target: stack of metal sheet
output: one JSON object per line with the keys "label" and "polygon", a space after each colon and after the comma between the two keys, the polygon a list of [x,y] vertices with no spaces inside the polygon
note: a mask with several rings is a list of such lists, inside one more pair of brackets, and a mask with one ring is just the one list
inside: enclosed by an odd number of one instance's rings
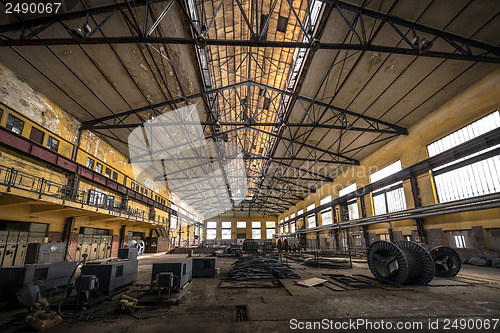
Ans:
{"label": "stack of metal sheet", "polygon": [[298,279],[301,277],[294,273],[290,266],[281,262],[277,256],[250,256],[248,257],[244,257],[234,263],[231,267],[231,269],[228,274],[231,279],[240,281],[254,279],[266,279],[279,278]]}

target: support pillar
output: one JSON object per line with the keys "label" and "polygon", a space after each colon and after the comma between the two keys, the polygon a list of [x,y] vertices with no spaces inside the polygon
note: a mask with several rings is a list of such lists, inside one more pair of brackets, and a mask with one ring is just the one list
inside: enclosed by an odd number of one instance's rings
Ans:
{"label": "support pillar", "polygon": [[125,228],[126,230],[126,225],[122,225],[120,229],[120,232],[119,237],[120,235],[119,244],[119,248],[123,248],[125,243],[125,237],[126,233]]}
{"label": "support pillar", "polygon": [[69,256],[70,252],[70,246],[72,238],[72,233],[75,223],[75,217],[67,217],[65,220],[64,230],[63,232],[62,239],[66,244],[65,257],[65,261],[68,257],[72,258]]}
{"label": "support pillar", "polygon": [[368,229],[366,225],[364,225],[362,226],[363,234],[365,242],[366,249],[368,249],[370,246],[370,241]]}
{"label": "support pillar", "polygon": [[391,222],[387,222],[388,230],[388,231],[390,242],[394,242],[394,235],[392,227],[392,223]]}
{"label": "support pillar", "polygon": [[[414,202],[415,208],[420,207],[422,206],[420,197],[419,196],[419,190],[418,183],[416,175],[412,174],[410,176],[410,182],[412,191],[412,195]],[[416,220],[415,218],[418,235],[421,243],[427,243],[427,237],[424,225],[425,220],[422,218],[417,218]]]}

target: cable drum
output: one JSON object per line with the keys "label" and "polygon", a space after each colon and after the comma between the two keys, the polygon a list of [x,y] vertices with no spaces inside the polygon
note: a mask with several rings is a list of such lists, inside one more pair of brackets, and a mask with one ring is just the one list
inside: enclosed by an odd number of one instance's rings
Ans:
{"label": "cable drum", "polygon": [[137,248],[137,255],[141,255],[144,253],[145,249],[145,244],[143,240],[135,241],[137,240],[132,240],[129,244],[129,248]]}
{"label": "cable drum", "polygon": [[395,284],[402,284],[407,280],[408,274],[408,263],[401,249],[391,242],[383,241],[377,241],[370,246],[367,257],[369,267],[373,275],[379,280]]}
{"label": "cable drum", "polygon": [[459,272],[461,268],[461,260],[457,252],[451,248],[443,246],[439,246],[432,249],[429,253],[434,261],[435,267],[435,275],[438,277],[452,277],[456,276]]}
{"label": "cable drum", "polygon": [[427,285],[433,279],[435,271],[433,260],[428,252],[421,246],[415,242],[407,241],[399,241],[394,244],[399,248],[400,248],[408,263],[408,277],[404,284],[413,285]]}

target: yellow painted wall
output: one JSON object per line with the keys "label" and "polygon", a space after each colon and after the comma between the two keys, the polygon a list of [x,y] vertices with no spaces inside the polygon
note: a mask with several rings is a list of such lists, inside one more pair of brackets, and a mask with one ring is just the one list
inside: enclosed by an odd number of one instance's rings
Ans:
{"label": "yellow painted wall", "polygon": [[[279,220],[286,220],[292,214],[314,202],[318,206],[320,200],[331,193],[333,199],[337,198],[339,190],[355,182],[359,188],[369,184],[369,174],[394,162],[401,159],[403,169],[428,158],[426,146],[431,143],[500,108],[500,69],[493,72],[449,101],[408,129],[408,136],[399,136],[361,161],[359,166],[353,166],[336,178],[333,183],[326,184],[315,194],[309,195],[306,199],[279,216]],[[464,230],[469,229],[473,226],[482,226],[486,228],[500,228],[500,208],[488,210],[438,216],[425,219],[425,228],[441,228],[445,230]],[[422,204],[429,205],[437,203],[430,174],[426,173],[418,176],[418,182]],[[416,229],[414,220],[392,222],[393,229],[401,231],[405,234]],[[408,209],[414,207],[409,181],[405,181],[403,185]],[[379,234],[387,234],[386,222],[369,226],[369,231]],[[367,216],[373,215],[369,196],[365,196]],[[321,226],[321,219],[318,215],[317,223]],[[361,207],[358,200],[358,207],[361,216]]]}
{"label": "yellow painted wall", "polygon": [[[4,110],[0,124],[4,126],[7,119],[6,112],[15,113],[17,117],[25,122],[22,134],[28,139],[32,126],[47,133],[44,137],[43,146],[47,145],[48,136],[51,135],[60,141],[59,153],[66,157],[71,158],[74,143],[75,144],[78,130],[81,124],[78,120],[37,91],[32,88],[14,73],[0,64],[0,86],[5,87],[6,94],[0,94],[0,109]],[[131,182],[139,183],[143,188],[147,184],[154,190],[168,201],[169,197],[169,191],[158,188],[151,179],[143,179],[135,180],[131,165],[126,157],[115,149],[108,143],[89,131],[83,131],[80,142],[80,149],[77,155],[77,162],[85,166],[88,156],[104,165],[102,175],[107,167],[120,173],[117,181],[123,185],[123,175],[129,177],[126,186],[130,187]]]}

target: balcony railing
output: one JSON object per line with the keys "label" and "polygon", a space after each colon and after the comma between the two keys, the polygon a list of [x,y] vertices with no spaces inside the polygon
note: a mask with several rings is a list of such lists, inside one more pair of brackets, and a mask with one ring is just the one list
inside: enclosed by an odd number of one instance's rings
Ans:
{"label": "balcony railing", "polygon": [[138,220],[151,223],[157,223],[166,226],[168,220],[152,211],[148,211],[137,208],[133,208],[128,205],[118,197],[93,190],[83,190],[75,188],[46,179],[42,177],[38,177],[21,170],[14,168],[10,168],[0,165],[0,184],[7,187],[6,191],[11,192],[13,188],[22,190],[38,194],[38,198],[42,199],[44,196],[61,199],[63,205],[67,201],[80,204],[83,209],[85,206],[96,208],[99,210],[107,211],[110,215],[117,215],[132,220]]}

